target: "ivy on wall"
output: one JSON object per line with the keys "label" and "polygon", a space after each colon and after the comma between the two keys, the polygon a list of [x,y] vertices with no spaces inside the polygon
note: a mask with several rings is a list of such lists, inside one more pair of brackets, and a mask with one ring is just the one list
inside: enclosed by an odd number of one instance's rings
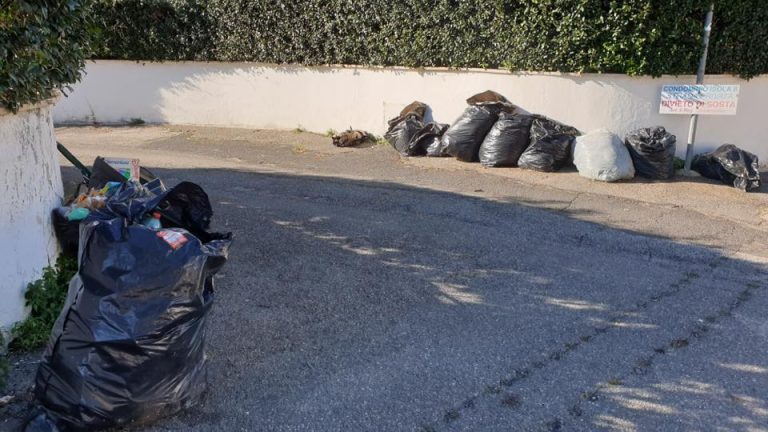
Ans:
{"label": "ivy on wall", "polygon": [[[224,0],[0,0],[0,104],[14,111],[24,104],[41,101],[78,80],[86,58],[162,61],[167,60],[236,61],[313,65],[344,64],[420,67],[503,68],[511,70],[624,73],[630,75],[690,74],[696,71],[701,42],[702,24],[711,0]],[[717,0],[707,73],[735,74],[747,78],[768,72],[768,10],[763,0]]]}
{"label": "ivy on wall", "polygon": [[[469,67],[540,71],[625,73],[630,75],[695,74],[700,50],[703,22],[710,0],[302,0],[115,0],[98,2],[97,11],[103,22],[103,41],[97,55],[98,59],[247,61],[312,65],[333,64]],[[763,0],[717,0],[708,73],[727,73],[750,77],[768,71],[768,8]]]}

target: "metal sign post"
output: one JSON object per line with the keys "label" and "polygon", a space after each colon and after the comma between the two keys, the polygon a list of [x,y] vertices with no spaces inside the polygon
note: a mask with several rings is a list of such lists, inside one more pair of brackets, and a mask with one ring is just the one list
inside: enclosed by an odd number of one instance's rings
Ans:
{"label": "metal sign post", "polygon": [[[707,56],[708,48],[711,30],[714,8],[714,2],[711,2],[709,11],[706,16],[703,37],[703,50],[697,71],[696,85],[703,85]],[[689,173],[692,164],[698,115],[698,114],[693,113],[690,118],[689,132],[687,146],[685,164],[684,168],[686,173]]]}

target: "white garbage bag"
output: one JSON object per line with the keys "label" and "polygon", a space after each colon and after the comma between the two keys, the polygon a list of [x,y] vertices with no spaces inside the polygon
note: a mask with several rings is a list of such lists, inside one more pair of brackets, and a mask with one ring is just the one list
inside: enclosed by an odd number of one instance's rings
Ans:
{"label": "white garbage bag", "polygon": [[609,182],[634,178],[635,170],[630,154],[621,139],[610,131],[603,129],[598,129],[576,138],[573,153],[573,159],[580,175],[591,179]]}

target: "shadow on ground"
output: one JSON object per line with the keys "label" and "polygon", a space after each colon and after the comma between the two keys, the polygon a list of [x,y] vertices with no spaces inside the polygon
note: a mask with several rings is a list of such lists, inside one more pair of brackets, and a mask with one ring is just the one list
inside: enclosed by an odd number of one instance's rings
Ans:
{"label": "shadow on ground", "polygon": [[[546,211],[514,202],[501,202],[395,184],[333,178],[216,170],[156,170],[169,185],[185,179],[204,185],[215,208],[215,229],[235,232],[236,240],[228,265],[219,276],[217,298],[208,331],[210,389],[204,405],[145,430],[627,430],[711,428],[738,430],[768,424],[768,361],[763,354],[768,346],[768,326],[760,311],[767,305],[765,265],[726,256],[725,252],[576,220],[573,213]],[[18,404],[1,412],[7,427],[29,412]],[[13,371],[15,383],[30,383],[29,367]],[[66,182],[77,178],[76,170],[63,169]]]}

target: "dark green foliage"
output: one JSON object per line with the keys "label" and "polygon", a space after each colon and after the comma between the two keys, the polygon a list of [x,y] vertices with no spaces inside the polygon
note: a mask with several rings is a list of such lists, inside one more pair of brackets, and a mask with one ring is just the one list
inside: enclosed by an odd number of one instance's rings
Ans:
{"label": "dark green foliage", "polygon": [[94,6],[94,13],[103,29],[100,42],[101,51],[97,51],[97,57],[145,60],[206,60],[213,59],[214,42],[211,36],[216,33],[209,16],[211,12],[205,1],[130,0],[125,1],[99,0]]}
{"label": "dark green foliage", "polygon": [[768,73],[768,3],[764,0],[721,0],[716,3],[714,15],[713,32],[718,33],[711,39],[707,70],[736,72],[741,75],[748,77]]}
{"label": "dark green foliage", "polygon": [[57,261],[55,267],[49,267],[45,268],[41,279],[29,284],[28,288],[25,294],[26,305],[31,308],[30,314],[25,320],[14,325],[11,331],[12,338],[10,348],[15,351],[28,351],[36,349],[42,346],[47,342],[52,328],[64,304],[66,298],[69,282],[78,269],[76,261],[61,256]]}
{"label": "dark green foliage", "polygon": [[91,56],[93,39],[98,33],[98,27],[94,25],[90,11],[92,1],[84,0],[0,0],[0,104],[15,112],[21,105],[38,102],[53,96],[55,91],[79,80],[85,60]]}
{"label": "dark green foliage", "polygon": [[2,332],[0,332],[0,391],[2,391],[6,384],[7,378],[9,371],[10,367],[6,356],[5,341]]}
{"label": "dark green foliage", "polygon": [[[140,0],[102,1],[96,6],[104,21],[104,44],[96,57],[139,60],[220,60],[312,65],[339,64],[504,68],[514,70],[580,72],[612,72],[633,75],[694,74],[699,59],[703,22],[710,1],[704,0],[309,0]],[[749,77],[768,71],[768,8],[763,0],[717,0],[708,73],[730,73]]]}

